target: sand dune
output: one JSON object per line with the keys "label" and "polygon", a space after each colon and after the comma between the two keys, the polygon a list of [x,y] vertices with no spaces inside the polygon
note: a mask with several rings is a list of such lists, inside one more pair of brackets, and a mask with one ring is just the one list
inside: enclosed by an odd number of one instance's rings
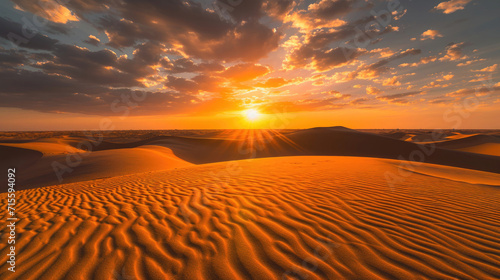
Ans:
{"label": "sand dune", "polygon": [[[193,164],[180,159],[173,154],[170,149],[163,147],[145,145],[137,148],[101,151],[71,155],[62,154],[58,155],[45,156],[33,164],[22,168],[18,168],[18,189],[24,189],[43,186],[91,180],[116,176],[150,171],[163,170],[188,166]],[[62,180],[57,176],[56,169],[61,176]],[[67,164],[69,162],[75,165]],[[78,163],[80,159],[82,163]]]}
{"label": "sand dune", "polygon": [[[172,170],[143,173],[100,180],[25,190],[18,193],[18,266],[15,275],[5,269],[7,248],[3,239],[0,245],[1,279],[233,279],[500,279],[500,235],[498,199],[500,192],[498,187],[471,184],[418,174],[405,177],[404,181],[389,188],[385,178],[386,172],[397,173],[400,162],[392,160],[352,157],[281,157],[199,165]],[[448,173],[475,178],[478,173],[447,167]],[[499,174],[488,174],[499,181]],[[1,201],[5,201],[6,194],[1,194]],[[5,210],[0,219],[5,222]]]}
{"label": "sand dune", "polygon": [[[43,157],[32,157],[25,161],[20,160],[24,156],[19,156],[15,166],[22,166],[19,181],[20,188],[28,188],[88,180],[149,171],[162,170],[186,166],[192,164],[202,164],[253,158],[320,155],[353,156],[411,160],[489,172],[500,173],[500,157],[450,149],[446,142],[453,142],[471,140],[472,136],[468,138],[437,142],[438,148],[408,142],[370,133],[366,133],[341,127],[330,127],[290,131],[285,133],[261,130],[244,130],[231,134],[218,133],[219,138],[184,137],[174,136],[161,136],[130,142],[116,142],[91,140],[80,137],[47,138],[19,143],[5,143],[0,145],[4,150],[8,146],[12,148],[9,153],[16,151],[20,153],[42,153]],[[63,181],[59,180],[54,171],[54,162],[64,165],[57,170],[66,169],[71,172],[63,172]],[[497,147],[475,147],[475,149],[487,150],[494,155]],[[12,157],[0,160],[6,164],[12,164]],[[12,147],[23,148],[16,150]],[[71,164],[80,161],[81,163]]]}
{"label": "sand dune", "polygon": [[434,143],[437,147],[456,150],[489,155],[500,156],[500,136],[494,135],[475,134],[471,135],[461,135],[457,137],[447,140],[435,142]]}
{"label": "sand dune", "polygon": [[[38,151],[29,149],[0,145],[0,156],[1,154],[0,163],[0,168],[5,171],[7,168],[18,167],[23,167],[28,166],[35,163],[43,157],[43,153]],[[2,192],[5,191],[2,187]]]}
{"label": "sand dune", "polygon": [[500,156],[500,143],[483,143],[485,144],[481,144],[469,147],[461,148],[457,150],[459,150],[474,153],[483,154],[487,155]]}
{"label": "sand dune", "polygon": [[64,154],[77,153],[84,152],[84,150],[78,149],[67,142],[61,139],[42,139],[35,141],[29,141],[21,143],[2,143],[1,146],[7,146],[20,148],[32,150],[40,152],[44,155],[55,155]]}

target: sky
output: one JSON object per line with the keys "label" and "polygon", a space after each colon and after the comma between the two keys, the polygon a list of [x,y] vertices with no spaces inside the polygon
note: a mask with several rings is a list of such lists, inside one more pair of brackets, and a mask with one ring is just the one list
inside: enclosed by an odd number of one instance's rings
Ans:
{"label": "sky", "polygon": [[482,0],[417,1],[413,0],[319,0],[210,0],[188,1],[172,0],[114,1],[86,0],[12,0],[0,2],[0,131],[27,130],[189,129],[260,128],[276,129],[327,126],[374,129],[417,128],[500,129],[500,38],[498,34],[500,1]]}

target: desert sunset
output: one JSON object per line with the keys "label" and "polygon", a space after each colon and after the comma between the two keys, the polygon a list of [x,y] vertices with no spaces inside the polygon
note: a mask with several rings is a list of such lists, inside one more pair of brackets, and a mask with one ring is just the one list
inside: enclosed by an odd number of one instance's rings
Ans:
{"label": "desert sunset", "polygon": [[199,280],[426,279],[451,280],[500,279],[500,36],[500,2],[491,0],[234,0],[7,0],[0,2],[0,178],[0,279],[45,280],[138,280],[159,279]]}

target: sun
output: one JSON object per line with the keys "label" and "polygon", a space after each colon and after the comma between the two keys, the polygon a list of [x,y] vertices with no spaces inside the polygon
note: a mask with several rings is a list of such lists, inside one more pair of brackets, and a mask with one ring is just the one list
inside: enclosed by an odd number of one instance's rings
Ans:
{"label": "sun", "polygon": [[260,113],[255,109],[249,109],[245,111],[244,114],[249,121],[254,121],[258,119],[260,115]]}

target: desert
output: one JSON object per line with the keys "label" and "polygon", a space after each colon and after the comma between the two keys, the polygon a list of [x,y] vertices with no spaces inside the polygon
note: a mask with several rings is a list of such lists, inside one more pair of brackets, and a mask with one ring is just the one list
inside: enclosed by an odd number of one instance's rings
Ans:
{"label": "desert", "polygon": [[0,0],[0,280],[492,280],[500,280],[500,45],[500,1],[450,0]]}
{"label": "desert", "polygon": [[[365,132],[339,127],[325,127],[302,130],[278,131],[202,131],[190,136],[174,136],[175,131],[154,132],[157,136],[135,134],[147,138],[131,142],[117,141],[116,135],[109,135],[92,151],[75,150],[79,141],[89,139],[60,135],[52,138],[26,139],[17,143],[1,143],[0,148],[20,160],[15,167],[18,179],[16,236],[17,260],[16,274],[2,271],[2,279],[495,279],[500,277],[499,191],[500,183],[500,157],[439,147],[445,142],[473,137],[478,134],[457,136],[458,132],[437,141],[432,154],[423,162],[413,162],[396,159],[401,155],[406,158],[421,145],[387,136],[388,131]],[[58,182],[50,163],[80,153],[83,160]],[[8,248],[3,241],[1,249],[2,268],[6,266]],[[487,139],[498,139],[497,131],[489,131]],[[4,166],[13,165],[12,161],[2,160]],[[130,135],[135,132],[114,132]]]}

